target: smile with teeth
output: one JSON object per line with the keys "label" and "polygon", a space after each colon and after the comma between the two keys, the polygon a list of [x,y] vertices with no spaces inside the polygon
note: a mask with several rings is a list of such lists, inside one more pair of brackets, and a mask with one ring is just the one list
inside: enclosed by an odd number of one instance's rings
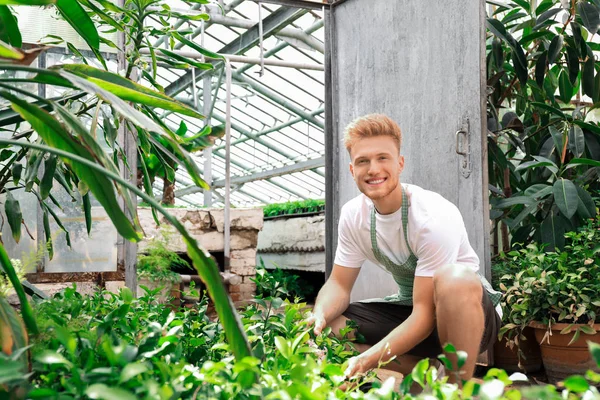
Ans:
{"label": "smile with teeth", "polygon": [[367,183],[371,185],[377,185],[382,183],[387,179],[385,178],[376,178],[378,179],[373,179],[367,180]]}

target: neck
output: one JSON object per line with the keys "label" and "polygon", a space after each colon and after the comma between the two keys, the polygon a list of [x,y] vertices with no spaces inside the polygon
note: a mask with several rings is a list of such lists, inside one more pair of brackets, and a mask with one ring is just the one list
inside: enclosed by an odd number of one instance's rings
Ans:
{"label": "neck", "polygon": [[401,208],[402,204],[402,188],[400,183],[398,183],[397,187],[390,193],[386,196],[382,198],[373,201],[375,207],[378,213],[384,215],[391,214],[395,212]]}

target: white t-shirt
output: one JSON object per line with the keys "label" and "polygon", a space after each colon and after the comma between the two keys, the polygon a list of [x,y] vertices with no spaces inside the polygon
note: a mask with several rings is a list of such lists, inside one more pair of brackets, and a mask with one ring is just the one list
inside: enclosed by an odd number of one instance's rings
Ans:
{"label": "white t-shirt", "polygon": [[[461,264],[472,268],[476,273],[479,269],[479,258],[470,245],[463,219],[457,207],[437,193],[409,184],[402,184],[410,203],[408,214],[408,241],[413,252],[418,259],[415,276],[422,277],[432,277],[436,269],[447,264]],[[370,221],[373,202],[362,193],[342,206],[338,229],[338,244],[334,263],[344,267],[359,268],[366,259],[383,268],[373,254],[370,236]],[[400,208],[394,213],[386,215],[376,214],[377,246],[392,261],[398,264],[404,263],[410,254],[405,242],[402,221],[402,212]]]}

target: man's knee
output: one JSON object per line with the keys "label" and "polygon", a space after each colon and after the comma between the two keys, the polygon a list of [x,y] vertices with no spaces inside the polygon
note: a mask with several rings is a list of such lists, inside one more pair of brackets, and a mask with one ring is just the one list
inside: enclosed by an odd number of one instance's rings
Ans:
{"label": "man's knee", "polygon": [[434,292],[436,303],[441,302],[448,304],[449,302],[472,303],[481,304],[483,292],[481,281],[478,275],[471,269],[463,265],[457,264],[449,264],[438,269],[433,275]]}

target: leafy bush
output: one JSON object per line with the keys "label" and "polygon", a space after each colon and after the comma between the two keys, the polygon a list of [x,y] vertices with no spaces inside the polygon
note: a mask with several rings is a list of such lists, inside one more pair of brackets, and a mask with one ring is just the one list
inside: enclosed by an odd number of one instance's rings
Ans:
{"label": "leafy bush", "polygon": [[[549,326],[556,323],[587,324],[577,328],[577,336],[580,332],[595,333],[593,324],[600,321],[600,282],[597,278],[600,274],[600,262],[598,256],[600,249],[600,219],[589,219],[586,225],[575,232],[566,233],[566,244],[563,252],[545,252],[535,244],[530,244],[526,248],[508,253],[508,261],[521,269],[516,275],[506,275],[501,278],[501,288],[504,292],[503,304],[508,313],[507,317],[509,324],[505,325],[504,330],[527,326],[532,321],[540,322]],[[570,331],[574,328],[570,325],[564,332]]]}
{"label": "leafy bush", "polygon": [[307,199],[307,200],[282,203],[276,203],[265,206],[263,210],[264,214],[264,217],[271,217],[281,215],[286,215],[308,213],[321,211],[325,209],[325,201],[316,199]]}
{"label": "leafy bush", "polygon": [[167,246],[170,234],[164,230],[160,230],[160,237],[155,237],[151,239],[143,254],[138,255],[137,262],[137,271],[138,277],[147,279],[151,281],[157,281],[178,282],[181,277],[176,273],[171,270],[171,266],[181,266],[192,269],[187,261],[182,258],[176,253],[168,249]]}
{"label": "leafy bush", "polygon": [[274,263],[275,268],[270,270],[266,269],[263,259],[260,257],[260,264],[256,269],[256,277],[251,279],[256,285],[256,295],[261,298],[272,297],[281,297],[287,300],[294,301],[294,299],[305,300],[306,296],[314,291],[314,287],[292,271],[280,269],[278,265]]}
{"label": "leafy bush", "polygon": [[[229,399],[413,399],[408,391],[413,381],[424,389],[422,397],[442,399],[467,399],[476,396],[489,399],[562,399],[591,398],[599,394],[591,384],[600,383],[600,375],[590,372],[585,377],[577,376],[564,380],[565,391],[560,391],[551,385],[518,389],[505,387],[524,377],[519,374],[508,376],[504,371],[492,368],[480,383],[473,381],[464,383],[462,390],[437,373],[427,359],[420,362],[400,386],[400,392],[393,392],[394,381],[374,382],[370,388],[365,382],[374,377],[371,372],[366,379],[353,380],[342,388],[345,359],[356,354],[350,341],[329,336],[330,329],[314,338],[303,321],[306,304],[287,302],[277,297],[259,299],[241,311],[244,328],[252,344],[253,356],[236,361],[219,324],[206,316],[207,302],[203,300],[193,309],[172,310],[156,301],[155,292],[149,291],[137,301],[126,287],[119,295],[107,292],[99,292],[92,296],[79,295],[72,287],[51,299],[40,302],[35,309],[43,333],[34,339],[33,362],[30,374],[4,353],[0,353],[0,397],[6,394],[11,398],[65,398],[134,399],[138,398]],[[600,364],[600,346],[591,343],[592,353]],[[354,328],[349,326],[341,331],[345,334]],[[457,352],[458,358],[464,362],[464,355]],[[446,365],[449,359],[441,357]]]}

